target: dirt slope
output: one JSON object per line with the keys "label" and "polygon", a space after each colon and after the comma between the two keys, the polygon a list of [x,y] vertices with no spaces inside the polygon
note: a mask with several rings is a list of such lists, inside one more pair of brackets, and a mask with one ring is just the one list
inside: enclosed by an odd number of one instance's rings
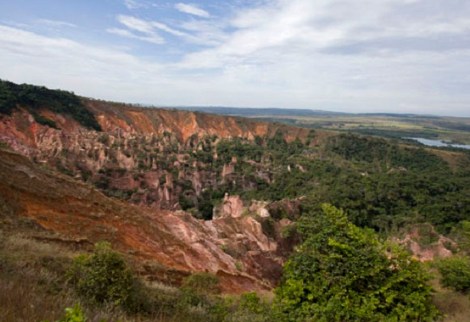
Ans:
{"label": "dirt slope", "polygon": [[[106,240],[111,242],[115,248],[125,253],[133,260],[142,273],[150,278],[176,283],[183,277],[194,271],[209,271],[218,275],[221,279],[224,292],[234,292],[270,288],[278,277],[272,275],[273,266],[280,266],[280,259],[275,260],[276,243],[263,234],[257,221],[249,218],[233,218],[229,215],[210,222],[198,221],[188,214],[183,212],[160,211],[131,205],[105,196],[90,186],[36,164],[20,154],[0,148],[0,196],[6,207],[13,210],[15,216],[26,217],[50,232],[57,234],[57,240],[72,244],[90,245],[98,241]],[[224,245],[232,240],[243,243],[245,238],[250,253],[243,259],[237,259],[223,251]],[[263,267],[256,264],[256,258],[272,266]],[[2,212],[2,221],[8,221]],[[224,238],[219,237],[224,230]]]}
{"label": "dirt slope", "polygon": [[283,131],[287,140],[291,141],[298,137],[303,139],[307,137],[309,130],[275,123],[258,122],[243,118],[202,113],[189,111],[149,108],[140,108],[101,101],[90,100],[86,100],[85,104],[96,116],[104,131],[108,132],[121,131],[142,135],[161,134],[166,131],[178,135],[176,136],[184,142],[193,135],[203,136],[206,135],[215,135],[222,138],[241,137],[252,139],[256,136],[272,136],[279,129]]}

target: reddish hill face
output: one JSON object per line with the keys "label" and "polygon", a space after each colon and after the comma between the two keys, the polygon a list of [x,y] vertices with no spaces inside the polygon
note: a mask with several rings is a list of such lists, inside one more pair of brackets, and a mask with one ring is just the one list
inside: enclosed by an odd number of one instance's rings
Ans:
{"label": "reddish hill face", "polygon": [[145,109],[126,106],[99,101],[88,100],[84,103],[96,115],[97,119],[104,131],[109,132],[122,131],[130,133],[144,135],[161,134],[168,132],[175,135],[183,142],[187,141],[191,136],[196,135],[201,137],[214,135],[220,138],[227,138],[240,137],[252,140],[257,136],[261,137],[274,135],[279,129],[283,132],[287,141],[292,141],[296,138],[305,139],[310,131],[306,129],[298,128],[272,123],[257,122],[241,118],[178,110],[156,109],[147,108]]}
{"label": "reddish hill face", "polygon": [[[228,182],[236,180],[233,173],[238,160],[219,160],[216,147],[220,140],[235,138],[252,141],[256,138],[268,138],[280,133],[288,141],[299,139],[305,141],[309,134],[309,130],[271,123],[256,122],[246,119],[175,110],[148,109],[129,107],[123,105],[91,100],[84,100],[85,105],[95,116],[103,131],[97,132],[85,128],[69,116],[54,113],[46,109],[39,112],[42,116],[55,122],[57,129],[38,124],[30,113],[25,109],[13,112],[12,116],[4,116],[0,123],[0,140],[6,142],[15,150],[41,163],[46,163],[63,172],[90,182],[109,195],[158,209],[179,210],[182,196],[191,201],[198,201],[204,188],[218,189]],[[270,183],[270,170],[259,161],[255,166],[261,180]],[[243,188],[255,188],[252,182],[239,182]],[[237,180],[247,181],[243,177]]]}
{"label": "reddish hill face", "polygon": [[[110,241],[114,247],[132,258],[142,273],[152,279],[157,279],[167,282],[177,282],[183,277],[195,271],[208,271],[220,276],[224,292],[235,292],[272,288],[278,277],[283,259],[277,253],[277,242],[264,234],[260,222],[250,216],[241,218],[234,217],[232,213],[222,212],[221,216],[211,221],[201,221],[182,211],[174,212],[135,206],[105,196],[94,188],[65,176],[41,168],[19,154],[5,150],[0,150],[0,194],[7,207],[14,210],[15,215],[28,218],[46,230],[58,234],[57,238],[65,243],[89,245],[102,240]],[[228,246],[234,251],[243,250],[243,257],[238,258],[227,253]],[[232,201],[227,200],[228,208]]]}
{"label": "reddish hill face", "polygon": [[[208,271],[219,275],[225,292],[271,289],[278,281],[286,252],[280,233],[282,227],[289,222],[276,223],[268,237],[262,226],[266,218],[266,204],[245,204],[235,196],[227,196],[216,211],[216,217],[211,221],[198,220],[188,213],[179,210],[180,183],[192,185],[197,199],[205,187],[219,185],[228,180],[237,161],[233,160],[215,173],[211,164],[191,160],[190,156],[180,151],[197,151],[202,138],[212,137],[216,140],[238,137],[252,140],[257,136],[272,136],[280,129],[290,141],[298,137],[304,140],[310,131],[276,124],[260,123],[236,118],[173,110],[134,108],[97,101],[84,101],[101,125],[103,132],[88,130],[69,117],[43,110],[39,113],[57,123],[57,129],[38,124],[29,112],[20,109],[9,116],[3,116],[0,122],[0,139],[17,152],[0,149],[0,195],[17,216],[28,218],[47,231],[58,234],[58,239],[68,243],[89,245],[102,240],[108,240],[119,250],[132,258],[140,272],[148,278],[177,283],[183,277],[195,271]],[[108,197],[98,191],[96,187],[115,193],[130,192],[128,202]],[[41,167],[37,163],[66,173],[66,175]]]}

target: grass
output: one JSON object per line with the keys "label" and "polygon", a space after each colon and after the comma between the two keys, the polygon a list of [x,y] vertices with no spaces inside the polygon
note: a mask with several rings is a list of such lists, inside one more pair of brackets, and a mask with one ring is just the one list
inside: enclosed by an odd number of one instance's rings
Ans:
{"label": "grass", "polygon": [[442,287],[439,281],[441,277],[439,273],[436,269],[431,269],[431,272],[434,278],[431,282],[431,284],[435,292],[433,296],[433,302],[434,304],[442,314],[442,322],[470,322],[470,296]]}
{"label": "grass", "polygon": [[[2,322],[31,321],[43,321],[47,320],[54,321],[63,316],[64,308],[72,306],[80,301],[71,289],[66,286],[64,275],[73,253],[61,247],[51,244],[40,242],[18,235],[6,236],[0,231],[0,314]],[[101,309],[86,307],[86,313],[90,321],[99,321],[103,320],[112,321],[118,320],[125,321],[130,320],[121,312],[112,308]]]}
{"label": "grass", "polygon": [[[223,297],[207,291],[210,287],[214,288],[214,278],[206,278],[204,274],[195,275],[180,289],[155,282],[149,283],[143,282],[141,286],[141,296],[138,300],[147,305],[144,311],[136,313],[127,313],[117,306],[91,304],[76,293],[67,280],[67,273],[72,264],[73,260],[79,253],[64,246],[34,239],[20,234],[6,233],[0,229],[0,318],[2,322],[56,321],[63,317],[65,308],[71,308],[78,304],[82,307],[88,322],[109,321],[202,322],[209,322],[230,321],[234,322],[247,321],[268,321],[266,315],[251,311],[242,305],[239,296]],[[191,284],[196,279],[196,288]]]}
{"label": "grass", "polygon": [[[2,267],[0,286],[0,314],[3,322],[30,321],[54,321],[63,316],[64,308],[72,306],[79,301],[71,290],[57,288],[57,277],[45,271],[38,271],[35,269],[30,269],[18,267],[10,267],[10,269],[14,269],[14,273],[5,272],[5,267]],[[89,317],[89,321],[117,321],[115,320],[126,321],[130,320],[121,312],[113,308],[96,309],[87,307],[85,315]]]}
{"label": "grass", "polygon": [[[129,315],[119,308],[110,306],[94,306],[83,302],[66,282],[65,274],[73,259],[78,253],[62,246],[47,242],[36,240],[20,234],[6,234],[0,230],[0,316],[2,322],[25,321],[56,321],[64,315],[64,309],[79,304],[83,307],[86,316],[90,322],[107,321],[133,321],[180,322],[231,321],[235,322],[246,321],[270,321],[265,315],[255,313],[239,306],[240,298],[235,296],[213,297],[202,297],[195,292],[185,292],[158,282],[145,283],[145,293],[151,300],[154,306],[153,313],[149,315]],[[436,292],[433,297],[433,302],[442,313],[442,322],[470,322],[470,298],[466,295],[442,287],[439,282],[440,277],[438,271],[429,267],[434,277],[431,283]],[[214,313],[218,310],[230,313],[219,319]]]}
{"label": "grass", "polygon": [[458,293],[451,291],[443,290],[434,295],[434,303],[438,309],[442,312],[443,316],[442,322],[470,322],[470,301],[468,296]]}

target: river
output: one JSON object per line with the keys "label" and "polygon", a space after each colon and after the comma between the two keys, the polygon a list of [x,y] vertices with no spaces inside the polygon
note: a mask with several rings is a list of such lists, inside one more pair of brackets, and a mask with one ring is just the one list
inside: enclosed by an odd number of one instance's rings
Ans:
{"label": "river", "polygon": [[451,147],[465,149],[470,149],[470,145],[457,144],[453,144],[449,143],[439,140],[435,140],[422,138],[406,137],[404,138],[407,139],[411,139],[416,141],[427,146],[440,147]]}

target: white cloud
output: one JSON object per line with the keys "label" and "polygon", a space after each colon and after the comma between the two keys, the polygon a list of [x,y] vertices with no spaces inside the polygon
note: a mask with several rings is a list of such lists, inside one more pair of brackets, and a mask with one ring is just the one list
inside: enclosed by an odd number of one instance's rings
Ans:
{"label": "white cloud", "polygon": [[209,18],[210,16],[209,12],[206,11],[202,9],[195,5],[191,4],[182,3],[178,3],[174,6],[178,11],[192,15],[204,18]]}
{"label": "white cloud", "polygon": [[139,19],[133,16],[119,15],[116,19],[122,24],[129,29],[115,28],[108,28],[106,32],[113,34],[125,37],[139,40],[159,45],[165,43],[165,39],[159,35],[156,31],[156,27],[154,23]]}
{"label": "white cloud", "polygon": [[145,35],[139,35],[135,34],[128,30],[119,28],[110,28],[106,30],[109,33],[133,39],[135,39],[147,42],[158,45],[164,44],[165,40],[161,37],[153,32],[149,34]]}
{"label": "white cloud", "polygon": [[69,22],[68,22],[56,20],[42,19],[38,19],[37,22],[38,23],[49,27],[56,28],[66,27],[75,28],[78,26],[74,24]]}
{"label": "white cloud", "polygon": [[[118,22],[128,29],[116,28],[108,28],[107,32],[121,36],[140,40],[156,44],[161,44],[166,43],[165,39],[157,32],[162,31],[166,33],[180,38],[191,43],[203,45],[215,45],[214,35],[212,34],[190,30],[193,32],[185,32],[171,27],[164,23],[156,21],[139,19],[133,16],[123,15],[119,15],[117,18]],[[181,26],[184,28],[185,25]]]}
{"label": "white cloud", "polygon": [[[259,1],[247,8],[230,11],[223,19],[200,19],[189,17],[183,21],[171,19],[146,20],[133,16],[118,15],[119,26],[107,29],[109,33],[155,44],[165,43],[150,60],[139,58],[137,49],[133,54],[116,49],[91,46],[63,38],[51,38],[24,31],[27,27],[0,27],[0,68],[3,78],[75,90],[84,95],[108,99],[170,105],[211,105],[296,107],[330,109],[343,111],[432,113],[470,116],[470,76],[470,22],[470,6],[461,6],[460,0],[448,0],[444,6],[440,0],[368,0],[354,1],[332,0],[275,0]],[[167,55],[173,62],[158,63],[162,49],[175,52],[181,48],[188,50],[182,55]],[[205,45],[204,49],[190,46],[194,43]],[[181,41],[187,42],[186,46],[179,46]]]}
{"label": "white cloud", "polygon": [[[273,54],[295,52],[302,56],[309,57],[312,53],[327,52],[338,54],[350,54],[354,51],[366,56],[398,54],[405,49],[417,51],[430,50],[445,50],[444,43],[451,43],[447,35],[468,35],[470,28],[470,20],[464,12],[460,13],[460,17],[448,17],[440,11],[425,14],[423,18],[414,16],[420,15],[421,6],[426,6],[425,2],[414,0],[384,0],[379,2],[370,0],[347,2],[336,0],[278,0],[252,8],[240,10],[230,22],[235,31],[225,35],[219,45],[202,51],[189,53],[180,65],[189,68],[221,68],[229,63],[234,64],[260,60],[257,56],[269,51]],[[416,11],[412,19],[403,19],[402,10]]]}
{"label": "white cloud", "polygon": [[136,18],[132,16],[123,15],[118,15],[117,20],[122,24],[130,29],[141,32],[142,33],[152,33],[154,30],[152,24],[146,21]]}
{"label": "white cloud", "polygon": [[224,31],[227,26],[224,21],[200,20],[189,20],[181,23],[179,27],[184,30],[191,34],[195,43],[204,45],[209,46],[215,46],[219,45],[225,41],[231,36]]}
{"label": "white cloud", "polygon": [[[64,38],[55,38],[42,36],[31,32],[0,25],[0,50],[2,77],[17,82],[26,82],[75,91],[83,95],[92,97],[125,100],[131,99],[137,101],[139,97],[132,94],[138,88],[147,88],[141,83],[148,79],[158,87],[160,80],[154,75],[164,75],[161,64],[140,59],[116,49],[92,46],[84,44]],[[134,89],[129,88],[128,84],[136,84]]]}
{"label": "white cloud", "polygon": [[135,0],[124,0],[124,5],[130,10],[138,9],[146,6],[143,4]]}
{"label": "white cloud", "polygon": [[152,26],[158,29],[166,32],[173,35],[182,37],[189,36],[189,35],[185,33],[178,30],[174,29],[163,23],[162,23],[154,21],[150,23],[152,24]]}

